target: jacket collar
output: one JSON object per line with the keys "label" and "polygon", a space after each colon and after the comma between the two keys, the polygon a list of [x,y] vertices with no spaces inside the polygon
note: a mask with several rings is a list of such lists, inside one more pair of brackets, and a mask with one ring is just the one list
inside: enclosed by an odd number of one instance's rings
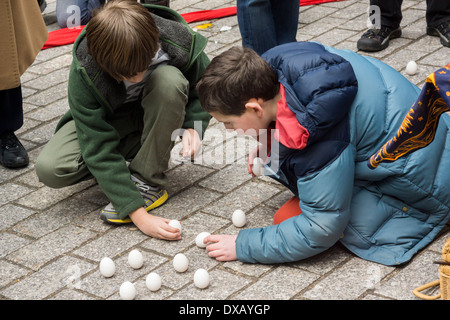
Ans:
{"label": "jacket collar", "polygon": [[281,98],[277,104],[277,118],[275,124],[275,139],[285,146],[291,149],[302,149],[306,147],[309,137],[309,133],[307,129],[301,125],[298,121],[295,113],[291,111],[286,101],[285,90],[284,86],[280,83],[280,90]]}

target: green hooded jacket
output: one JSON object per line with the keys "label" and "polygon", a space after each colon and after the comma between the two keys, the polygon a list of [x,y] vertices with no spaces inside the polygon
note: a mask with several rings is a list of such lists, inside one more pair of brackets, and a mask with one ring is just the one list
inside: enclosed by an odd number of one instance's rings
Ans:
{"label": "green hooded jacket", "polygon": [[[117,150],[120,140],[119,134],[116,130],[107,120],[122,104],[126,97],[126,90],[123,82],[118,82],[98,67],[87,51],[85,28],[76,40],[73,47],[73,59],[69,75],[68,92],[69,111],[63,116],[56,127],[56,131],[73,118],[76,126],[77,134],[83,160],[114,207],[119,214],[119,218],[123,219],[129,214],[145,204],[143,199],[135,185],[131,180],[126,160]],[[194,128],[194,121],[202,121],[202,137],[211,117],[201,107],[195,87],[204,70],[209,63],[209,59],[203,51],[207,43],[207,39],[201,35],[193,31],[179,14],[169,8],[160,6],[144,5],[152,13],[159,31],[159,36],[162,48],[170,57],[169,64],[178,68],[190,83],[190,89],[183,128]]]}

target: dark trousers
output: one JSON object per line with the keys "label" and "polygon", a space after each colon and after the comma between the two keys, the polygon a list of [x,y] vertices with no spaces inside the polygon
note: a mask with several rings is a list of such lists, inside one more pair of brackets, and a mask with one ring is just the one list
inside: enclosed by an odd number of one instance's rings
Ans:
{"label": "dark trousers", "polygon": [[[379,6],[381,13],[381,25],[390,27],[395,29],[399,27],[402,19],[402,15],[401,6],[403,0],[370,0],[370,5],[374,5]],[[437,27],[439,24],[450,20],[450,0],[427,0],[426,22],[428,27]]]}
{"label": "dark trousers", "polygon": [[266,51],[278,45],[290,42],[295,42],[297,33],[299,12],[299,0],[237,0],[237,18],[242,39],[242,43],[244,47],[248,47],[256,51],[260,55]]}
{"label": "dark trousers", "polygon": [[0,135],[6,132],[13,132],[19,129],[23,124],[22,92],[21,90],[21,86],[11,89],[4,90],[0,90]]}

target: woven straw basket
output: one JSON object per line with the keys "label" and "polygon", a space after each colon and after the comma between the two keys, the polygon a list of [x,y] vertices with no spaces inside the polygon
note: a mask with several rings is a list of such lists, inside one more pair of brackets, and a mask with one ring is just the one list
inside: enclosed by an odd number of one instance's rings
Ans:
{"label": "woven straw basket", "polygon": [[[441,265],[439,265],[439,279],[429,283],[421,286],[413,290],[414,295],[420,298],[427,300],[435,300],[440,298],[443,300],[450,300],[450,237],[443,247],[442,252],[442,256],[443,262],[436,262]],[[434,296],[429,296],[422,293],[421,291],[431,288],[436,286],[440,286],[440,293]]]}

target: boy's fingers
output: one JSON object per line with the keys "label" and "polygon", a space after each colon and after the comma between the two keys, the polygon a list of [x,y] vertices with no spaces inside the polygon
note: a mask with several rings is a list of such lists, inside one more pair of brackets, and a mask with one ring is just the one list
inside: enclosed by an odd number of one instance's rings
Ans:
{"label": "boy's fingers", "polygon": [[207,245],[206,250],[209,251],[215,251],[220,249],[221,247],[219,243],[217,242],[213,242],[215,243],[209,244]]}
{"label": "boy's fingers", "polygon": [[214,251],[209,251],[208,254],[211,258],[212,257],[216,258],[222,255],[221,251],[217,250],[212,250]]}
{"label": "boy's fingers", "polygon": [[161,224],[160,228],[166,231],[171,233],[175,233],[179,232],[179,229],[174,227],[170,225],[169,224],[170,220],[166,219],[164,219],[164,222],[166,223]]}
{"label": "boy's fingers", "polygon": [[179,229],[171,226],[167,223],[163,224],[162,224],[160,228],[160,235],[165,239],[179,239],[181,238],[181,234]]}
{"label": "boy's fingers", "polygon": [[175,233],[179,232],[179,229],[169,225],[168,224],[166,228],[164,228],[164,229],[169,232],[171,233]]}
{"label": "boy's fingers", "polygon": [[178,232],[170,232],[163,229],[160,229],[160,235],[162,239],[169,240],[176,240],[181,239],[181,234]]}
{"label": "boy's fingers", "polygon": [[194,145],[190,144],[191,145],[187,145],[183,150],[183,157],[188,158],[193,158],[195,155],[196,150]]}
{"label": "boy's fingers", "polygon": [[203,241],[204,243],[213,242],[219,242],[221,238],[220,235],[210,235],[206,237],[205,237]]}
{"label": "boy's fingers", "polygon": [[182,143],[183,147],[183,156],[185,157],[189,157],[193,158],[195,155],[201,144],[198,134],[194,129],[187,129],[183,135]]}
{"label": "boy's fingers", "polygon": [[190,143],[189,139],[184,139],[182,140],[183,150],[183,156],[185,156],[183,157],[190,156],[190,152],[192,148]]}
{"label": "boy's fingers", "polygon": [[254,164],[248,166],[248,173],[252,175],[252,177],[256,177],[256,176],[253,172],[253,165]]}
{"label": "boy's fingers", "polygon": [[215,258],[217,259],[215,260],[220,261],[229,261],[229,259],[224,255],[222,255]]}

